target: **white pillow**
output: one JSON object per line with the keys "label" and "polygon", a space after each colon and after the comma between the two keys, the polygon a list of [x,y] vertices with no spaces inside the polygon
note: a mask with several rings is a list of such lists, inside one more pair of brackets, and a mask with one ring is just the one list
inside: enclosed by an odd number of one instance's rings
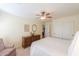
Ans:
{"label": "white pillow", "polygon": [[77,32],[74,37],[74,39],[71,44],[68,50],[68,55],[73,56],[79,56],[79,32]]}

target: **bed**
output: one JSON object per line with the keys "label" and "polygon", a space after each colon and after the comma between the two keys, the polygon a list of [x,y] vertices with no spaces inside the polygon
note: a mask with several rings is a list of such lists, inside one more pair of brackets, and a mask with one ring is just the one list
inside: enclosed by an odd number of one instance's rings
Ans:
{"label": "bed", "polygon": [[68,50],[69,45],[70,47],[71,40],[66,40],[58,38],[52,37],[54,38],[49,37],[45,37],[47,38],[44,38],[40,40],[33,42],[31,46],[30,55],[33,56],[66,56],[68,53],[67,54]]}
{"label": "bed", "polygon": [[66,40],[58,38],[54,38],[53,36],[53,38],[49,37],[47,37],[43,39],[33,42],[31,46],[30,55],[33,56],[79,56],[79,30],[75,35],[73,40]]}

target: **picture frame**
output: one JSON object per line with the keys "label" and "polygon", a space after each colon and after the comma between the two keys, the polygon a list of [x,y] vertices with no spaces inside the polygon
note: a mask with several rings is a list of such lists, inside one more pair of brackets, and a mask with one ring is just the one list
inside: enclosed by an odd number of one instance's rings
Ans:
{"label": "picture frame", "polygon": [[24,24],[24,32],[29,32],[30,30],[30,25],[28,24]]}

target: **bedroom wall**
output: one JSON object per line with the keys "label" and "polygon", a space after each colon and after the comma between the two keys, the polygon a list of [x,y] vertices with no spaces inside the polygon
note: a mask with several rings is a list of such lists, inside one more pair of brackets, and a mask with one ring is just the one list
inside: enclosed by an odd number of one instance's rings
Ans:
{"label": "bedroom wall", "polygon": [[[17,47],[21,47],[22,41],[22,36],[29,36],[31,31],[32,31],[31,26],[32,28],[32,24],[36,24],[37,25],[37,29],[36,34],[41,34],[42,32],[42,25],[40,20],[29,18],[31,19],[25,18],[23,18],[9,14],[5,12],[1,12],[0,17],[0,38],[4,39],[5,44],[6,46],[10,46],[14,44],[16,48]],[[24,24],[29,24],[30,26],[30,32],[24,32]]]}
{"label": "bedroom wall", "polygon": [[[62,17],[62,18],[56,19],[52,21],[52,36],[60,37],[60,38],[64,38],[64,39],[72,39],[74,37],[75,32],[79,31],[79,14],[76,15],[68,16],[67,17]],[[68,38],[67,38],[68,37]],[[69,38],[70,37],[70,38]]]}

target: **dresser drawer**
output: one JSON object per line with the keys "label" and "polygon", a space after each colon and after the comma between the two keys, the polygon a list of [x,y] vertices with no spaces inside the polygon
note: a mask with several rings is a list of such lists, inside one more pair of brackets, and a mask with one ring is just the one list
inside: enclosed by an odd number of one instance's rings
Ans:
{"label": "dresser drawer", "polygon": [[22,47],[25,48],[29,46],[30,46],[32,41],[31,42],[32,37],[23,37],[22,40]]}
{"label": "dresser drawer", "polygon": [[35,35],[37,36],[33,36],[32,41],[35,41],[40,39],[40,35]]}
{"label": "dresser drawer", "polygon": [[22,47],[25,48],[31,45],[32,43],[33,42],[40,39],[40,35],[32,35],[34,36],[22,37]]}

